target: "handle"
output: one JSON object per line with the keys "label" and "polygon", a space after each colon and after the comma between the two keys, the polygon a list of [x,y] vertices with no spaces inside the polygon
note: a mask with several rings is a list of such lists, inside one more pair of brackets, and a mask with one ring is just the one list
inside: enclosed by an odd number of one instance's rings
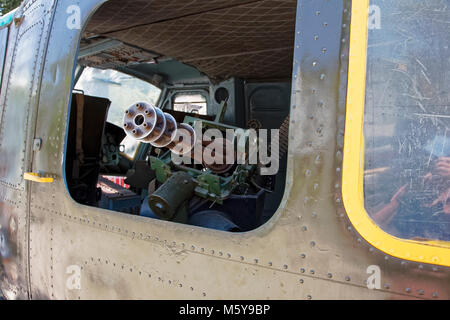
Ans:
{"label": "handle", "polygon": [[31,172],[26,172],[24,175],[24,179],[27,180],[36,182],[41,183],[51,183],[55,180],[53,178],[49,177],[43,177],[42,174]]}

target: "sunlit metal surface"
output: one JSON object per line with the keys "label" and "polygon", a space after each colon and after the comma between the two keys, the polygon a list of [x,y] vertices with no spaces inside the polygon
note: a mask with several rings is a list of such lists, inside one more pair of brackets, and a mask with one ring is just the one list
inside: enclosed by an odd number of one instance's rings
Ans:
{"label": "sunlit metal surface", "polygon": [[[342,159],[344,140],[351,1],[299,1],[296,20],[293,68],[287,179],[284,197],[273,218],[256,230],[244,233],[230,233],[124,214],[78,204],[69,196],[65,180],[65,153],[70,102],[81,30],[67,28],[67,5],[65,1],[38,1],[26,1],[19,10],[28,13],[20,26],[11,25],[10,42],[16,44],[8,49],[5,70],[12,80],[2,84],[0,103],[2,107],[2,149],[10,150],[1,154],[0,183],[0,222],[3,236],[0,287],[7,298],[56,299],[246,299],[396,299],[401,298],[430,299],[450,297],[448,268],[398,259],[378,250],[364,241],[348,220],[342,202]],[[23,172],[48,172],[55,180],[50,184],[29,183],[23,180]],[[104,1],[79,1],[82,26]],[[368,267],[374,265],[382,270],[381,287],[373,290],[367,288]],[[35,136],[43,139],[41,150],[33,152],[32,143]],[[6,120],[17,119],[12,129]],[[20,143],[13,145],[7,141],[13,138]],[[14,71],[20,61],[21,73]]]}

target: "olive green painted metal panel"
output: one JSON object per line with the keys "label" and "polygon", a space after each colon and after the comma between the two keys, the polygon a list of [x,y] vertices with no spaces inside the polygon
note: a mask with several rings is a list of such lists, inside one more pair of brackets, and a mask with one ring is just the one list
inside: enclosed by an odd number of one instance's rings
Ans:
{"label": "olive green painted metal panel", "polygon": [[[0,180],[2,184],[18,189],[24,190],[23,174],[27,166],[26,160],[26,153],[28,134],[34,128],[31,118],[33,109],[35,108],[40,78],[40,67],[43,56],[43,44],[45,43],[44,30],[48,22],[49,13],[44,10],[51,7],[52,1],[36,1],[26,4],[18,13],[24,17],[23,21],[16,26],[18,29],[15,41],[11,68],[8,73],[8,78],[5,89],[5,98],[0,131],[0,146],[3,152],[0,153]],[[14,39],[9,40],[14,43]]]}
{"label": "olive green painted metal panel", "polygon": [[[26,192],[8,187],[4,184],[0,182],[0,223],[1,227],[0,232],[0,261],[1,265],[0,272],[0,279],[1,289],[6,298],[26,298],[28,290],[27,271],[27,266],[26,227]],[[2,88],[0,92],[0,114],[2,119],[5,104],[5,93],[8,82],[6,76],[11,68],[13,60],[14,48],[15,40],[18,33],[18,29],[13,24],[10,28],[9,41],[4,63],[4,69],[5,79],[2,83]]]}
{"label": "olive green painted metal panel", "polygon": [[80,21],[81,27],[90,17],[90,13],[104,1],[55,1],[55,5],[53,10],[54,18],[49,34],[45,63],[43,67],[39,101],[39,108],[36,120],[35,137],[42,139],[42,145],[39,151],[34,151],[32,167],[34,172],[40,171],[55,178],[55,182],[48,184],[31,183],[30,228],[30,246],[29,250],[31,299],[56,298],[64,298],[64,296],[54,294],[56,290],[64,290],[67,276],[66,267],[74,263],[67,264],[62,268],[56,269],[56,265],[74,254],[73,240],[65,238],[66,232],[71,232],[54,216],[54,212],[64,212],[69,215],[73,208],[66,207],[62,204],[67,201],[76,206],[68,193],[64,182],[63,165],[67,119],[71,98],[72,79],[75,68],[75,54],[78,49],[82,29],[68,28],[67,22],[76,11],[69,10],[71,5],[80,8]]}
{"label": "olive green painted metal panel", "polygon": [[[66,29],[67,5],[63,0],[57,2],[43,73],[35,137],[42,137],[42,148],[33,155],[33,169],[50,173],[56,180],[51,184],[31,183],[30,226],[30,298],[79,299],[117,298],[134,299],[223,299],[227,298],[294,299],[344,299],[449,298],[449,269],[396,260],[367,245],[351,227],[341,203],[341,175],[348,55],[349,19],[350,0],[324,1],[300,0],[298,5],[291,106],[290,144],[285,194],[278,210],[269,222],[256,230],[245,233],[229,233],[140,217],[80,205],[70,198],[64,182],[64,150],[75,58],[81,31]],[[367,266],[378,265],[382,271],[382,287],[376,291],[366,288]],[[81,8],[84,23],[102,1],[74,1]],[[78,269],[80,286],[72,285]],[[0,191],[10,197],[9,188]],[[25,209],[18,202],[15,206]]]}
{"label": "olive green painted metal panel", "polygon": [[36,114],[40,83],[41,68],[46,50],[46,37],[52,12],[52,1],[40,1],[25,1],[15,13],[16,18],[23,17],[9,26],[8,48],[4,63],[4,74],[0,99],[2,107],[0,135],[0,218],[2,242],[1,247],[1,258],[2,272],[0,280],[2,291],[7,299],[22,298],[28,298],[29,287],[28,258],[28,210],[29,206],[27,184],[23,179],[23,173],[30,169],[31,157],[30,150],[34,129],[34,121]]}

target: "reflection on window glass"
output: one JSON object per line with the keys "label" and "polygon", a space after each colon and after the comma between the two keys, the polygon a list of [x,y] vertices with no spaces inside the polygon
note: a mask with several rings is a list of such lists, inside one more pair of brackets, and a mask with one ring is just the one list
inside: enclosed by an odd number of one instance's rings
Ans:
{"label": "reflection on window glass", "polygon": [[180,94],[175,96],[174,104],[173,106],[173,110],[191,113],[195,113],[203,115],[207,115],[207,103],[206,99],[203,95],[199,94]]}
{"label": "reflection on window glass", "polygon": [[370,5],[377,6],[372,12],[378,15],[378,26],[369,30],[367,78],[364,128],[365,144],[364,192],[366,210],[374,221],[385,231],[399,238],[410,239],[442,240],[450,241],[450,52],[450,2],[446,0],[398,0],[394,1],[372,0]]}
{"label": "reflection on window glass", "polygon": [[[159,98],[161,90],[149,83],[126,74],[112,70],[103,70],[92,68],[86,68],[83,72],[75,88],[83,91],[87,95],[107,98],[112,102],[108,112],[107,121],[118,126],[122,127],[123,116],[125,110],[135,103],[141,101],[149,102],[155,104]],[[132,158],[137,148],[138,144],[134,139],[131,139],[127,136],[121,143],[124,147],[124,153]]]}

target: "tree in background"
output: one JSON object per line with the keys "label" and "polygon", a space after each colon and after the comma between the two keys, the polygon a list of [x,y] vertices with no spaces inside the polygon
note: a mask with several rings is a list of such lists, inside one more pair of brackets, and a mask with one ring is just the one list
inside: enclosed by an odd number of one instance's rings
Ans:
{"label": "tree in background", "polygon": [[23,0],[0,0],[0,11],[1,15],[3,15],[14,9],[19,6],[22,1]]}

